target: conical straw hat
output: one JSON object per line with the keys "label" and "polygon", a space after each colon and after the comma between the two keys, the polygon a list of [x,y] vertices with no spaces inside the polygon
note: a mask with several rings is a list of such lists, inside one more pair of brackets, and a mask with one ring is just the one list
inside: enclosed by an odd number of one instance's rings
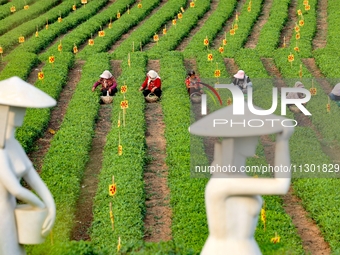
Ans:
{"label": "conical straw hat", "polygon": [[6,105],[27,108],[42,108],[51,107],[56,105],[56,100],[44,92],[38,89],[34,86],[24,81],[18,77],[15,76],[5,80],[0,81],[0,105]]}

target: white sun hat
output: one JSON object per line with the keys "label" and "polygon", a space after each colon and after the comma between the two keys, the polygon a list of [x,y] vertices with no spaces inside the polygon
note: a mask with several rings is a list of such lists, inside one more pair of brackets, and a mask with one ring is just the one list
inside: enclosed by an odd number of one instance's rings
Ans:
{"label": "white sun hat", "polygon": [[42,108],[51,107],[56,105],[56,100],[44,92],[39,89],[16,76],[15,76],[5,80],[0,81],[0,105],[4,105],[20,107],[25,108]]}
{"label": "white sun hat", "polygon": [[102,78],[108,79],[112,77],[113,76],[110,71],[106,70],[99,76]]}
{"label": "white sun hat", "polygon": [[239,70],[234,76],[235,78],[240,79],[244,79],[245,73],[243,70]]}
{"label": "white sun hat", "polygon": [[146,74],[152,79],[156,79],[158,76],[157,72],[153,71],[155,70],[151,70]]}

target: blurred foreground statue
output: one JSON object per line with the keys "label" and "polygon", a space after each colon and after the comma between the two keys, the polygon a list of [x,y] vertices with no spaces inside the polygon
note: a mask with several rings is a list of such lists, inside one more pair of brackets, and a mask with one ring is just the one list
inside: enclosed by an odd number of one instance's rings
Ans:
{"label": "blurred foreground statue", "polygon": [[[290,185],[291,175],[289,171],[290,158],[288,141],[294,130],[292,121],[272,114],[262,116],[256,115],[250,112],[245,101],[244,115],[233,115],[233,105],[221,109],[208,115],[191,125],[189,131],[193,134],[202,136],[223,137],[222,142],[215,143],[214,152],[214,160],[211,165],[211,169],[215,169],[206,187],[205,194],[205,199],[209,231],[209,236],[200,255],[260,255],[261,252],[254,238],[254,234],[256,227],[259,213],[262,206],[262,199],[259,195],[282,195],[287,193]],[[274,173],[274,178],[253,178],[245,173],[246,158],[254,156],[259,136],[268,134],[276,134],[275,159],[274,166],[279,166],[281,170]],[[224,172],[215,170],[224,168]]]}
{"label": "blurred foreground statue", "polygon": [[[15,138],[15,129],[22,125],[25,114],[26,108],[41,108],[50,107],[56,105],[56,101],[48,95],[17,77],[14,77],[0,82],[0,187],[0,255],[17,255],[26,254],[23,244],[37,244],[43,242],[45,237],[49,234],[54,224],[56,213],[55,204],[52,195],[34,168],[21,145]],[[21,177],[35,191],[37,195],[20,184]],[[20,200],[26,204],[17,205],[16,199]]]}

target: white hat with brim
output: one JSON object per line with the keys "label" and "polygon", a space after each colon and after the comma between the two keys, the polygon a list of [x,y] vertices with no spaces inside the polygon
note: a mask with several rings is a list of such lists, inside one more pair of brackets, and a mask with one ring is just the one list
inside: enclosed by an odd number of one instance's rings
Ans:
{"label": "white hat with brim", "polygon": [[295,87],[300,88],[304,88],[304,86],[302,82],[298,81],[297,81],[294,86]]}
{"label": "white hat with brim", "polygon": [[242,70],[240,70],[233,76],[238,79],[243,79],[245,75],[245,72]]}
{"label": "white hat with brim", "polygon": [[13,106],[25,108],[42,108],[51,107],[56,105],[56,100],[44,92],[38,89],[34,86],[22,80],[21,78],[15,76],[5,80],[0,81],[0,104],[3,105]]}
{"label": "white hat with brim", "polygon": [[[190,133],[201,136],[220,137],[241,137],[258,136],[283,132],[282,120],[285,126],[293,126],[292,121],[284,117],[271,114],[267,115],[256,115],[249,110],[246,102],[245,101],[244,115],[233,115],[233,105],[225,107],[210,114],[193,123],[189,128]],[[261,108],[254,106],[255,109],[262,110]]]}
{"label": "white hat with brim", "polygon": [[112,74],[107,70],[105,70],[100,76],[100,78],[108,79],[112,77]]}
{"label": "white hat with brim", "polygon": [[153,71],[155,70],[151,70],[146,74],[152,79],[158,78],[156,77],[158,76],[157,72]]}

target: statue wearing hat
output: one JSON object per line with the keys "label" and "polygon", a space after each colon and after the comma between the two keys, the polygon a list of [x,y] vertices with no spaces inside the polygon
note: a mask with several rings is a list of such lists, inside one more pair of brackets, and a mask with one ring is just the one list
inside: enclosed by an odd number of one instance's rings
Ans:
{"label": "statue wearing hat", "polygon": [[247,88],[252,86],[253,85],[249,77],[250,76],[247,76],[243,70],[239,70],[234,76],[233,82],[232,83],[236,86],[237,86],[241,89],[244,94],[247,94]]}
{"label": "statue wearing hat", "polygon": [[[209,231],[209,235],[200,255],[223,255],[227,254],[248,255],[260,255],[261,252],[254,238],[254,234],[256,227],[259,213],[262,206],[262,200],[260,195],[282,195],[287,193],[290,185],[291,173],[287,169],[290,164],[289,147],[289,139],[294,130],[290,120],[272,114],[264,116],[258,116],[249,111],[246,102],[242,102],[245,107],[244,115],[233,115],[232,105],[216,111],[204,117],[191,125],[189,129],[190,133],[201,136],[222,137],[222,142],[215,143],[214,152],[214,160],[211,165],[215,169],[223,169],[223,166],[229,166],[229,171],[213,172],[205,190],[205,200]],[[275,166],[281,166],[281,170],[274,173],[274,178],[253,178],[244,171],[247,157],[252,157],[255,153],[259,135],[276,134],[275,157]],[[267,121],[271,119],[276,121]]]}
{"label": "statue wearing hat", "polygon": [[[45,237],[49,234],[54,224],[56,213],[55,203],[49,190],[33,167],[32,163],[28,158],[23,148],[15,138],[15,129],[22,125],[26,108],[42,108],[56,106],[56,101],[48,95],[17,77],[13,77],[0,82],[0,114],[1,118],[0,127],[0,213],[0,254],[21,255],[26,253],[23,244],[37,244],[43,242]],[[20,184],[21,177],[35,191],[37,195]],[[26,204],[17,205],[16,199],[20,200]]]}
{"label": "statue wearing hat", "polygon": [[114,77],[111,73],[110,71],[106,70],[100,75],[100,79],[96,82],[94,83],[92,87],[92,91],[94,92],[96,88],[100,85],[101,85],[100,92],[101,90],[101,96],[105,96],[109,95],[110,96],[114,96],[117,91],[117,83]]}
{"label": "statue wearing hat", "polygon": [[144,97],[146,97],[150,95],[148,94],[153,94],[160,98],[162,93],[161,86],[161,79],[156,71],[152,70],[150,70],[147,74],[145,79],[143,83],[139,89],[139,91],[143,91],[143,93]]}

